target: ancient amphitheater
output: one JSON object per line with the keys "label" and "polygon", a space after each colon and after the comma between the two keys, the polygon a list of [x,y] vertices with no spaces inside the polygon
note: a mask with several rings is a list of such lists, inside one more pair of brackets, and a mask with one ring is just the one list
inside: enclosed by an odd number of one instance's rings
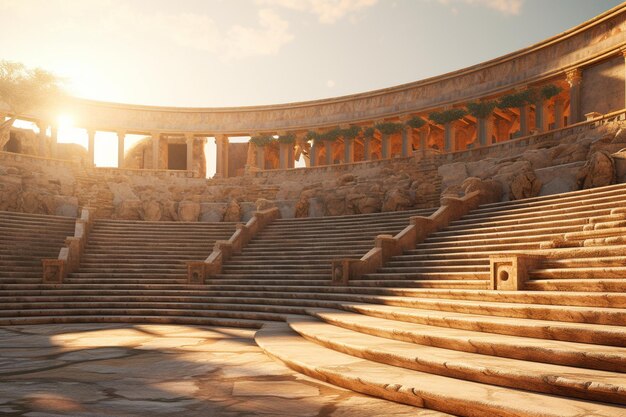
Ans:
{"label": "ancient amphitheater", "polygon": [[[139,106],[72,99],[66,107],[89,135],[87,151],[57,142],[52,109],[24,117],[40,126],[40,133],[15,128],[0,158],[0,412],[1,416],[213,415],[372,416],[376,415],[541,417],[626,416],[626,5],[622,5],[555,37],[480,65],[409,84],[339,98],[267,106],[230,108],[172,108]],[[118,133],[118,168],[94,167],[96,132]],[[217,144],[217,174],[206,180],[204,144],[214,138]],[[146,137],[125,153],[124,140],[129,134]],[[251,136],[251,144],[229,143],[234,136]],[[305,168],[294,168],[294,160],[305,160]]]}

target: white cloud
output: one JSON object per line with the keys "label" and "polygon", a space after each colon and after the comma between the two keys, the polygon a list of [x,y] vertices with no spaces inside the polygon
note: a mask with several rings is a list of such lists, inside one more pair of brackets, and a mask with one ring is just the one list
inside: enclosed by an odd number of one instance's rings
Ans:
{"label": "white cloud", "polygon": [[520,13],[525,0],[437,0],[442,4],[451,6],[453,13],[456,8],[452,5],[455,3],[463,3],[471,5],[489,8],[506,15],[516,15]]}
{"label": "white cloud", "polygon": [[316,15],[321,23],[331,24],[345,17],[370,7],[376,4],[379,0],[257,0],[258,4],[283,7],[289,9],[309,13]]}

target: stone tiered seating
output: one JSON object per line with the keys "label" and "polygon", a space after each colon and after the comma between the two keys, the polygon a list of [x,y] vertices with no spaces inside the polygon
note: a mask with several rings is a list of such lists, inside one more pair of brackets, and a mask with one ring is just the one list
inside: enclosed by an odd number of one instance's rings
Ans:
{"label": "stone tiered seating", "polygon": [[[311,376],[364,393],[461,416],[624,416],[626,412],[626,294],[621,288],[623,247],[619,242],[621,208],[625,206],[626,184],[586,191],[482,206],[429,238],[408,253],[391,260],[384,268],[342,287],[330,285],[330,258],[359,257],[372,247],[376,234],[395,234],[408,224],[411,215],[429,215],[429,211],[273,221],[204,286],[185,286],[183,258],[200,260],[210,252],[210,243],[195,253],[190,241],[171,234],[171,228],[188,226],[178,223],[96,222],[80,270],[58,287],[35,284],[2,284],[0,294],[0,323],[107,322],[139,322],[211,324],[264,328],[257,333],[257,342],[268,354]],[[488,290],[488,255],[508,252],[546,252],[549,260],[533,273],[524,291],[509,292]],[[602,265],[607,275],[588,275],[578,269]],[[222,240],[235,228],[225,224]],[[175,260],[162,257],[169,252],[178,252]],[[610,231],[601,240],[593,231]],[[567,278],[556,274],[554,270],[568,270]],[[210,234],[208,224],[201,240]],[[593,232],[589,240],[581,231]]]}
{"label": "stone tiered seating", "polygon": [[9,212],[0,212],[0,284],[13,283],[36,283],[42,280],[42,258],[56,258],[60,249],[64,244],[66,237],[74,234],[75,218],[55,216],[48,216]]}

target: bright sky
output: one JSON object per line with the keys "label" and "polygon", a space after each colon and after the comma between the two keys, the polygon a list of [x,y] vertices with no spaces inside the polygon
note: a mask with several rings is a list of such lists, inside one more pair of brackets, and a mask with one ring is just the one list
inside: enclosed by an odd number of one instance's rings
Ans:
{"label": "bright sky", "polygon": [[553,36],[621,3],[616,0],[177,0],[0,0],[0,58],[42,67],[66,78],[65,88],[73,95],[92,99],[139,104],[206,107],[267,104],[324,98],[366,91],[414,81],[472,65],[516,50]]}

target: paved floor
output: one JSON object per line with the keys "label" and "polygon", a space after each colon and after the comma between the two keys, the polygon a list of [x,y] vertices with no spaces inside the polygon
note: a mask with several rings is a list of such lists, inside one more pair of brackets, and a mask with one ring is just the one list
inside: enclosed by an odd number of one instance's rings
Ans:
{"label": "paved floor", "polygon": [[254,330],[228,328],[169,325],[91,325],[51,325],[0,327],[0,415],[38,417],[65,416],[179,416],[320,416],[346,417],[355,416],[431,416],[435,413],[368,397],[328,385],[296,373],[265,355],[253,341]]}

